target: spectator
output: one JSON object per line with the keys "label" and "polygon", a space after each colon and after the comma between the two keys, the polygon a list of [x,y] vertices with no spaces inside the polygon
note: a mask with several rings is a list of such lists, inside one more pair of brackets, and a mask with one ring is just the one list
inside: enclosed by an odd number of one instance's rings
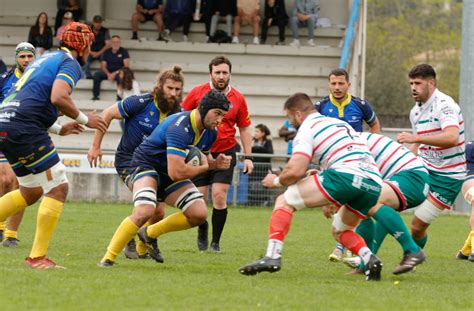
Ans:
{"label": "spectator", "polygon": [[190,25],[192,20],[193,7],[193,1],[195,4],[195,1],[189,0],[176,0],[174,1],[168,1],[166,6],[164,15],[165,19],[165,37],[169,39],[171,34],[178,26],[183,26],[183,41],[186,42],[188,41],[188,37]]}
{"label": "spectator", "polygon": [[260,44],[265,44],[267,37],[267,33],[268,29],[272,26],[278,26],[279,32],[279,40],[277,45],[285,45],[285,27],[288,23],[288,16],[286,12],[285,4],[285,0],[266,0],[265,4],[264,17],[262,24],[261,40]]}
{"label": "spectator", "polygon": [[[261,181],[271,168],[271,158],[263,157],[254,157],[254,161],[255,165],[253,174],[249,176],[249,203],[252,205],[258,205],[262,204],[266,206],[270,204],[270,192],[262,186]],[[263,154],[274,154],[270,131],[266,125],[262,124],[258,124],[255,128],[252,149],[252,154],[262,153]]]}
{"label": "spectator", "polygon": [[228,37],[231,38],[232,34],[232,17],[236,15],[237,8],[236,4],[236,0],[221,1],[215,0],[211,0],[211,11],[212,13],[210,31],[210,36],[211,40],[215,34],[217,29],[217,25],[219,20],[225,18],[226,22],[226,32]]}
{"label": "spectator", "polygon": [[258,35],[259,34],[260,12],[260,0],[237,0],[237,14],[234,20],[234,36],[231,43],[239,44],[240,25],[252,25],[253,33],[253,44],[259,44],[260,42]]}
{"label": "spectator", "polygon": [[138,22],[143,23],[149,21],[154,21],[157,26],[159,33],[158,40],[165,40],[162,35],[164,27],[162,14],[163,12],[163,0],[137,0],[136,11],[132,16],[131,20],[132,34],[132,40],[138,40],[138,37],[137,33],[138,29]]}
{"label": "spectator", "polygon": [[279,131],[279,136],[283,138],[284,138],[285,142],[287,142],[287,154],[290,155],[292,154],[292,148],[293,140],[296,135],[297,131],[290,122],[289,119],[286,119],[283,124]]}
{"label": "spectator", "polygon": [[140,95],[140,88],[138,82],[135,80],[134,73],[129,67],[125,67],[119,70],[119,81],[117,85],[117,95],[120,100],[124,100],[128,97],[134,95]]}
{"label": "spectator", "polygon": [[71,12],[67,12],[64,14],[63,21],[63,25],[57,29],[56,34],[56,38],[59,40],[57,41],[61,41],[61,38],[66,26],[73,22],[73,16]]}
{"label": "spectator", "polygon": [[7,71],[7,67],[6,66],[2,59],[0,59],[0,75],[6,72]]}
{"label": "spectator", "polygon": [[212,13],[212,0],[196,0],[196,2],[193,2],[193,20],[196,22],[202,22],[205,24],[206,42],[210,42],[210,29]]}
{"label": "spectator", "polygon": [[92,100],[99,100],[100,90],[100,85],[103,80],[115,81],[119,82],[119,70],[125,67],[129,67],[129,54],[127,50],[121,46],[121,40],[119,35],[113,35],[111,41],[111,48],[107,49],[104,53],[101,58],[100,70],[94,73],[93,78],[93,96]]}
{"label": "spectator", "polygon": [[32,45],[36,47],[36,56],[37,58],[51,49],[53,42],[53,34],[52,30],[48,25],[48,17],[45,12],[41,12],[38,16],[34,25],[30,29],[28,37],[28,42],[32,44]]}
{"label": "spectator", "polygon": [[307,46],[314,46],[314,30],[316,26],[317,20],[319,16],[320,6],[320,0],[296,0],[295,5],[292,16],[290,19],[290,24],[293,34],[293,42],[289,45],[298,47],[300,45],[298,28],[307,27],[308,29],[308,37]]}
{"label": "spectator", "polygon": [[57,31],[63,23],[63,17],[66,12],[71,12],[72,14],[72,18],[76,21],[80,21],[78,20],[82,17],[83,11],[83,10],[77,0],[58,0],[57,3],[58,11],[56,17],[54,31],[55,29],[55,33],[57,36]]}
{"label": "spectator", "polygon": [[90,69],[92,62],[96,60],[100,60],[100,58],[103,54],[110,46],[110,38],[109,29],[102,26],[103,19],[99,14],[93,17],[93,22],[91,28],[94,33],[95,39],[91,46],[91,51],[88,57],[83,69],[85,75],[87,79],[92,79],[92,77]]}

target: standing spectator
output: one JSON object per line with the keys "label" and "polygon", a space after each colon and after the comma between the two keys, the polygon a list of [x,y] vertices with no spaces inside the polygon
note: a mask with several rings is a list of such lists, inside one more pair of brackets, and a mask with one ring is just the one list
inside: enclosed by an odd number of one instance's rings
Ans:
{"label": "standing spectator", "polygon": [[47,131],[55,122],[60,112],[78,122],[73,122],[78,132],[82,128],[79,124],[105,131],[106,127],[101,117],[92,112],[86,115],[77,108],[71,97],[74,88],[81,76],[81,69],[77,59],[86,57],[94,37],[92,32],[87,25],[79,23],[71,23],[65,31],[60,46],[68,49],[60,49],[34,63],[35,67],[28,67],[21,80],[9,94],[9,100],[14,100],[18,105],[3,105],[0,109],[0,131],[4,133],[4,139],[0,140],[0,149],[4,154],[16,174],[21,190],[10,191],[0,198],[0,222],[40,200],[35,236],[31,251],[24,263],[34,269],[47,269],[59,267],[55,263],[46,256],[49,245],[64,206],[68,191],[68,183],[64,168],[57,151]]}
{"label": "standing spectator", "polygon": [[216,32],[218,21],[225,18],[226,22],[226,32],[228,37],[231,38],[232,34],[232,17],[236,15],[237,11],[236,0],[229,0],[225,1],[211,0],[212,6],[211,10],[212,14],[210,30],[210,35],[211,41]]}
{"label": "standing spectator", "polygon": [[164,29],[163,16],[163,0],[137,0],[136,11],[132,16],[131,20],[132,34],[132,40],[138,40],[138,22],[143,23],[149,21],[154,21],[157,26],[159,34],[158,40],[164,40],[162,34]]}
{"label": "standing spectator", "polygon": [[319,16],[320,6],[320,0],[296,0],[295,5],[292,16],[290,19],[290,24],[293,34],[293,42],[289,45],[299,47],[300,46],[299,33],[299,28],[306,27],[308,28],[308,37],[307,46],[315,46],[314,39],[314,30],[316,26],[317,20]]}
{"label": "standing spectator", "polygon": [[101,57],[100,70],[94,73],[93,78],[93,96],[92,100],[99,100],[101,82],[104,80],[114,81],[119,82],[119,70],[125,67],[129,67],[129,54],[127,50],[121,46],[121,40],[119,35],[113,35],[111,41],[111,48],[107,49]]}
{"label": "standing spectator", "polygon": [[64,24],[56,30],[56,38],[60,41],[62,37],[62,35],[65,29],[69,24],[73,22],[73,16],[71,12],[66,12],[64,15],[62,23]]}
{"label": "standing spectator", "polygon": [[100,58],[103,54],[110,46],[110,38],[109,29],[102,26],[103,19],[99,14],[93,17],[93,22],[91,28],[95,35],[95,39],[91,47],[91,51],[89,56],[83,68],[85,75],[87,79],[92,79],[92,75],[90,69],[92,62],[96,60],[100,60]]}
{"label": "standing spectator", "polygon": [[279,40],[277,45],[285,45],[285,28],[288,23],[288,16],[286,12],[285,4],[285,0],[266,0],[265,3],[264,18],[262,24],[261,41],[261,45],[266,43],[268,29],[272,26],[278,26],[279,32]]}
{"label": "standing spectator", "polygon": [[36,57],[40,57],[43,54],[51,49],[53,42],[53,33],[51,29],[48,25],[48,17],[45,12],[41,12],[38,16],[34,25],[30,29],[28,37],[28,42],[35,46],[36,50]]}
{"label": "standing spectator", "polygon": [[119,81],[117,85],[117,95],[120,100],[124,100],[130,96],[135,95],[140,95],[140,88],[138,82],[135,80],[134,73],[129,67],[125,67],[119,70]]}
{"label": "standing spectator", "polygon": [[403,132],[397,135],[398,142],[412,144],[409,149],[422,159],[429,173],[429,185],[430,191],[427,199],[416,209],[411,225],[411,233],[417,244],[422,248],[426,245],[428,237],[426,231],[432,222],[446,209],[451,209],[466,177],[466,167],[464,123],[460,108],[451,97],[443,93],[437,88],[436,73],[432,66],[425,64],[420,64],[412,68],[408,74],[412,97],[416,102],[410,113],[410,121],[413,129],[412,133]]}
{"label": "standing spectator", "polygon": [[165,23],[165,37],[170,38],[171,33],[179,26],[183,26],[183,41],[186,42],[188,41],[188,37],[190,26],[192,19],[193,5],[192,0],[177,0],[173,1],[168,1],[166,6],[164,15]]}
{"label": "standing spectator", "polygon": [[258,35],[259,34],[260,14],[260,0],[237,0],[237,14],[234,20],[234,36],[231,43],[239,44],[240,25],[252,25],[253,33],[253,44],[259,44],[260,42]]}
{"label": "standing spectator", "polygon": [[[212,189],[212,201],[213,205],[212,222],[213,228],[211,246],[211,251],[216,252],[220,251],[220,239],[227,217],[227,193],[232,180],[234,167],[236,163],[236,150],[237,142],[235,138],[236,129],[235,124],[239,129],[245,156],[243,173],[250,174],[253,170],[253,164],[251,155],[251,145],[252,141],[250,125],[251,123],[247,105],[244,96],[235,89],[229,85],[231,76],[231,72],[232,66],[230,60],[223,56],[217,56],[209,63],[210,81],[196,87],[192,89],[182,103],[182,107],[186,110],[191,110],[197,107],[202,97],[211,89],[215,89],[226,95],[232,105],[218,129],[218,137],[211,149],[212,155],[215,158],[221,154],[232,156],[232,162],[229,168],[225,170],[213,170],[197,176],[193,179],[193,183],[198,187],[200,192],[204,194],[206,201],[208,197],[208,189],[210,184]],[[199,226],[197,243],[199,250],[203,251],[208,249],[208,221]]]}
{"label": "standing spectator", "polygon": [[287,154],[290,155],[292,154],[292,148],[293,140],[296,135],[296,130],[290,122],[289,119],[286,119],[283,124],[279,131],[279,136],[283,138],[284,138],[285,142],[287,142]]}
{"label": "standing spectator", "polygon": [[71,12],[72,14],[72,18],[77,22],[81,18],[83,13],[83,8],[82,10],[81,6],[77,0],[57,0],[57,4],[58,10],[56,17],[54,31],[55,29],[55,33],[57,36],[57,31],[63,23],[63,17],[66,12]]}
{"label": "standing spectator", "polygon": [[[269,205],[270,198],[269,191],[262,186],[261,181],[271,169],[271,158],[265,157],[258,157],[254,156],[254,169],[253,174],[249,176],[249,203],[252,205],[257,205],[262,204],[266,206]],[[274,154],[270,131],[266,125],[262,124],[258,124],[255,128],[254,139],[253,137],[252,153],[255,154],[261,153],[262,154]]]}

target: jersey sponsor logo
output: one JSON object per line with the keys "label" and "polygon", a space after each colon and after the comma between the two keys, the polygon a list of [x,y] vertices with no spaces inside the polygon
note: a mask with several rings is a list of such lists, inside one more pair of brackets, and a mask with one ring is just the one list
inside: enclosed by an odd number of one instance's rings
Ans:
{"label": "jersey sponsor logo", "polygon": [[5,102],[4,104],[0,104],[0,108],[13,107],[18,107],[20,106],[20,102],[16,101],[13,101],[9,102]]}
{"label": "jersey sponsor logo", "polygon": [[15,117],[16,115],[16,113],[14,112],[4,112],[0,113],[0,122],[10,122],[10,120],[8,119]]}
{"label": "jersey sponsor logo", "polygon": [[431,163],[435,164],[437,163],[441,164],[443,160],[443,155],[442,151],[434,150],[430,149],[426,150],[421,150],[420,148],[420,157]]}

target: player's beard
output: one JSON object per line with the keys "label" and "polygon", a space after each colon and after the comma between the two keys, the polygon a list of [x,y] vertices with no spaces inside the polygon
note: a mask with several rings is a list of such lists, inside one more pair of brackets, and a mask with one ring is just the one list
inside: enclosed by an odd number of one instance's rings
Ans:
{"label": "player's beard", "polygon": [[163,112],[175,113],[180,111],[181,107],[180,106],[181,100],[181,96],[177,97],[175,96],[171,96],[171,98],[167,99],[163,91],[160,88],[157,93],[157,97],[158,105],[159,109]]}
{"label": "player's beard", "polygon": [[[222,92],[227,89],[228,86],[230,82],[230,78],[226,80],[228,81],[220,81],[212,79],[212,84],[215,89],[221,92]],[[220,86],[219,83],[224,84],[224,86]]]}

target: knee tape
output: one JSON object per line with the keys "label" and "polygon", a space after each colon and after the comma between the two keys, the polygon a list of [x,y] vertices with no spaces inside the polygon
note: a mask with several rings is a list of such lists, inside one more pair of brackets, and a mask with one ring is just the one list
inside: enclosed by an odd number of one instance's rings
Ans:
{"label": "knee tape", "polygon": [[334,229],[338,232],[342,232],[348,230],[354,230],[355,228],[354,226],[350,226],[345,224],[342,220],[341,215],[340,217],[340,212],[337,213],[333,215],[333,220],[332,225]]}
{"label": "knee tape", "polygon": [[468,204],[472,205],[472,203],[474,199],[474,186],[472,187],[470,187],[466,192],[465,191],[464,198]]}
{"label": "knee tape", "polygon": [[177,208],[178,208],[183,212],[185,212],[188,207],[193,203],[196,201],[202,201],[204,204],[203,194],[199,192],[197,188],[193,187],[186,189],[177,199],[175,204]]}
{"label": "knee tape", "polygon": [[288,187],[284,194],[283,193],[286,202],[297,210],[302,210],[300,209],[306,208],[306,206],[296,184]]}
{"label": "knee tape", "polygon": [[156,205],[157,197],[156,191],[154,188],[150,187],[145,187],[141,189],[134,193],[133,197],[134,207],[137,207],[141,205],[152,205],[155,209]]}
{"label": "knee tape", "polygon": [[65,166],[60,162],[49,169],[45,171],[38,174],[30,174],[22,177],[18,177],[18,181],[20,185],[27,188],[31,188],[42,187],[44,192],[47,193],[53,189],[61,184],[68,182],[65,171]]}
{"label": "knee tape", "polygon": [[415,214],[415,216],[427,224],[431,224],[433,220],[437,218],[443,211],[435,206],[435,205],[428,200],[426,200],[416,209]]}

